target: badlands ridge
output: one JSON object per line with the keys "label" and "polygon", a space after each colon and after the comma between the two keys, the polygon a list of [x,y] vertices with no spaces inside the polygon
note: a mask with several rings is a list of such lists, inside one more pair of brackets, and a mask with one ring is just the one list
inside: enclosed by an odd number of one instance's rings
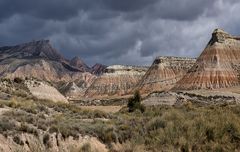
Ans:
{"label": "badlands ridge", "polygon": [[[35,41],[14,46],[10,46],[0,47],[0,74],[1,78],[10,78],[8,79],[20,78],[25,80],[30,78],[39,81],[43,81],[41,86],[48,88],[44,85],[48,84],[57,89],[59,94],[58,98],[69,101],[84,100],[120,99],[130,97],[137,89],[145,97],[155,97],[160,95],[151,95],[157,93],[166,92],[173,94],[179,99],[179,92],[189,93],[189,91],[202,95],[207,92],[219,92],[220,95],[222,91],[231,93],[238,94],[238,89],[240,82],[240,37],[232,36],[219,28],[213,31],[211,39],[201,54],[198,58],[174,57],[165,57],[161,56],[156,58],[150,67],[132,66],[118,65],[106,66],[101,64],[97,64],[91,67],[86,64],[77,56],[70,60],[65,58],[55,49],[51,46],[48,40]],[[29,90],[34,90],[36,95],[37,88]],[[46,97],[47,90],[44,94]]]}

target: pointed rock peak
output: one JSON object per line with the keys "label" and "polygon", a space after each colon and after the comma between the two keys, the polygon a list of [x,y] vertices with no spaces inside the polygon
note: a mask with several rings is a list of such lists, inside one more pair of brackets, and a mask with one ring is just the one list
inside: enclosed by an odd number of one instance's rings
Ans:
{"label": "pointed rock peak", "polygon": [[80,70],[85,71],[89,71],[90,69],[84,62],[80,57],[76,56],[75,57],[71,59],[70,64],[70,65],[75,67],[79,69]]}
{"label": "pointed rock peak", "polygon": [[219,43],[224,43],[227,39],[227,41],[231,40],[229,41],[234,40],[238,40],[239,42],[240,38],[239,36],[233,36],[221,29],[215,29],[212,34],[212,37],[208,44],[209,45],[211,46],[212,45],[216,43],[216,42]]}
{"label": "pointed rock peak", "polygon": [[212,37],[209,43],[211,45],[213,45],[215,42],[222,43],[227,39],[232,38],[234,37],[232,36],[228,33],[223,30],[218,28],[219,29],[215,29],[212,34]]}
{"label": "pointed rock peak", "polygon": [[1,48],[0,49],[1,51],[6,53],[8,57],[21,58],[43,58],[56,61],[63,61],[65,60],[63,56],[54,48],[51,45],[49,40],[39,40],[37,41],[33,41],[12,46]]}
{"label": "pointed rock peak", "polygon": [[220,33],[229,34],[222,29],[218,28],[214,30],[213,33],[213,34]]}
{"label": "pointed rock peak", "polygon": [[91,72],[91,73],[96,75],[100,75],[104,73],[107,67],[108,66],[98,63],[96,63],[93,67],[92,65]]}
{"label": "pointed rock peak", "polygon": [[71,59],[71,64],[75,66],[78,66],[82,64],[85,64],[81,58],[77,56],[75,56],[75,57]]}

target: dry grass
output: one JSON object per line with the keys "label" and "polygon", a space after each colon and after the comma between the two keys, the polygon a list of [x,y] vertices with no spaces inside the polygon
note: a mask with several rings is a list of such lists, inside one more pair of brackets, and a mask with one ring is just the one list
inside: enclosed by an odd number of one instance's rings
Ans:
{"label": "dry grass", "polygon": [[123,106],[80,106],[80,108],[88,110],[91,110],[96,111],[94,110],[102,111],[108,113],[115,113],[119,111],[122,107]]}
{"label": "dry grass", "polygon": [[[179,107],[163,106],[147,107],[144,113],[137,110],[129,114],[127,107],[115,113],[111,113],[114,109],[111,107],[79,107],[67,104],[59,104],[46,101],[42,101],[24,100],[24,98],[17,98],[10,101],[0,101],[0,106],[4,108],[9,108],[13,111],[8,111],[4,114],[0,115],[0,132],[6,136],[19,134],[26,132],[38,136],[39,129],[49,135],[54,132],[62,134],[64,138],[71,136],[77,139],[79,134],[84,135],[88,135],[96,137],[108,146],[113,151],[198,151],[240,151],[240,105],[199,106],[190,103]],[[110,113],[99,111],[98,108],[104,108],[111,109]],[[106,122],[95,118],[104,118],[110,120]],[[46,136],[43,141],[47,144],[48,136]],[[90,119],[94,121],[88,122],[84,121],[84,119]],[[116,149],[113,145],[119,145]],[[16,137],[15,141],[20,143]],[[84,149],[88,149],[87,145]]]}

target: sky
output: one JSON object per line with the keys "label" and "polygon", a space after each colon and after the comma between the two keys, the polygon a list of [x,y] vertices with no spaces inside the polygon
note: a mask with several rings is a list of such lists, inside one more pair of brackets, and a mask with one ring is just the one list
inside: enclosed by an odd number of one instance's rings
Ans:
{"label": "sky", "polygon": [[214,29],[221,28],[233,35],[240,35],[240,1],[236,0],[0,0],[0,46],[13,45],[40,39],[49,39],[52,45],[60,51],[65,57],[70,59],[75,56],[81,57],[87,64],[92,65],[96,63],[100,63],[108,65],[116,64],[135,65],[150,65],[157,56],[175,56],[198,57],[205,47],[210,38]]}

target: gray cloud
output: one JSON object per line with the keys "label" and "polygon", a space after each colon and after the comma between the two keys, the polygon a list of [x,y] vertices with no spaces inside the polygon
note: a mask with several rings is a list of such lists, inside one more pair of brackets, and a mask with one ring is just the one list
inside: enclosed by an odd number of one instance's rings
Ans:
{"label": "gray cloud", "polygon": [[223,0],[146,0],[133,0],[129,1],[123,0],[61,0],[26,0],[22,1],[18,0],[0,0],[0,45],[10,45],[40,39],[50,39],[53,45],[67,57],[80,56],[89,64],[93,64],[97,62],[108,64],[134,64],[149,65],[156,56],[163,55],[173,55],[195,57],[203,50],[214,28],[221,27],[233,34],[240,34],[239,28],[240,22],[238,14],[240,13],[240,3],[236,0],[223,1]]}

